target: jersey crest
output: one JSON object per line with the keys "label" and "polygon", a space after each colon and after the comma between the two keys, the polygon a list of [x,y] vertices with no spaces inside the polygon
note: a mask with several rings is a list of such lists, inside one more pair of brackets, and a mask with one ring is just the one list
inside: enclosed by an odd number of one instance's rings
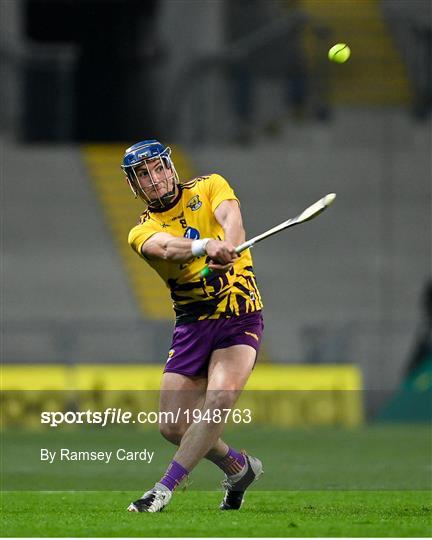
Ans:
{"label": "jersey crest", "polygon": [[195,195],[195,196],[191,198],[187,204],[187,207],[191,209],[192,211],[196,211],[200,209],[202,205],[202,203],[199,198],[199,195]]}

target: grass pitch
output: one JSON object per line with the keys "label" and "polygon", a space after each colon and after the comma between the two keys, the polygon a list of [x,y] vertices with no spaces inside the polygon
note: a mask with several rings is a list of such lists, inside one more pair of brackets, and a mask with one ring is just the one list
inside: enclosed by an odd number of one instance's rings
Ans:
{"label": "grass pitch", "polygon": [[[427,490],[432,487],[431,474],[432,439],[428,425],[374,425],[351,429],[336,428],[282,429],[260,427],[226,430],[226,440],[236,449],[245,449],[262,460],[265,472],[256,487],[261,491],[400,491]],[[82,430],[56,428],[55,430],[35,431],[7,431],[2,434],[2,465],[1,486],[3,491],[127,491],[136,490],[141,493],[163,475],[176,449],[154,429],[150,431],[128,430]],[[78,450],[114,450],[119,447],[137,450],[145,447],[154,451],[155,456],[151,464],[113,460],[109,463],[56,461],[52,464],[40,461],[40,448],[58,449],[63,448]],[[213,489],[219,485],[223,475],[217,467],[203,460],[191,474],[191,489],[195,491]]]}
{"label": "grass pitch", "polygon": [[141,514],[129,513],[124,510],[137,493],[121,492],[9,492],[3,494],[3,535],[9,537],[66,537],[70,536],[115,537],[210,537],[214,536],[231,537],[324,537],[328,536],[337,537],[347,536],[358,537],[426,537],[431,535],[432,500],[429,492],[376,492],[266,492],[252,491],[248,494],[243,508],[237,512],[223,512],[217,509],[222,493],[211,492],[181,491],[176,493],[169,506],[161,514]]}
{"label": "grass pitch", "polygon": [[[2,443],[2,536],[9,537],[246,537],[427,537],[432,535],[431,453],[431,430],[427,425],[372,425],[353,430],[330,428],[298,430],[258,428],[228,432],[227,439],[236,448],[244,447],[263,460],[265,475],[247,492],[244,507],[239,512],[223,512],[218,509],[223,491],[204,491],[217,488],[223,475],[214,465],[204,461],[192,472],[190,489],[176,492],[169,506],[161,514],[139,514],[126,512],[126,507],[163,474],[174,450],[159,434],[148,432],[93,431],[87,434],[72,430],[5,432]],[[136,464],[91,465],[87,463],[41,464],[39,457],[40,447],[111,448],[125,445],[129,448],[139,448],[143,445],[154,450],[156,456],[151,466]]]}

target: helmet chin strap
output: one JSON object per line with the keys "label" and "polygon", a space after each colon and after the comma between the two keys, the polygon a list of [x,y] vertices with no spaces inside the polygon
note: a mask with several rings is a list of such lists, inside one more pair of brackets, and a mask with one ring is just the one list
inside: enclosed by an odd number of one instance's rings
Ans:
{"label": "helmet chin strap", "polygon": [[148,207],[158,209],[164,208],[164,207],[169,205],[175,197],[176,193],[175,185],[174,183],[173,189],[166,193],[164,195],[157,199],[148,203]]}

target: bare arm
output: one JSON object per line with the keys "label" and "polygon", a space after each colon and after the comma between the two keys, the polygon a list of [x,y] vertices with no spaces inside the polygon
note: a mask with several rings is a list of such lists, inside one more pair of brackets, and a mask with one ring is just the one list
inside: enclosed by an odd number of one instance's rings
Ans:
{"label": "bare arm", "polygon": [[245,238],[245,231],[243,227],[242,218],[239,206],[237,200],[225,200],[217,207],[214,213],[216,219],[223,228],[225,235],[225,241],[221,241],[213,240],[208,243],[207,248],[207,253],[211,259],[209,264],[209,268],[214,271],[220,270],[224,272],[228,270],[232,267],[234,261],[238,256],[235,251],[236,246],[244,242]]}
{"label": "bare arm", "polygon": [[192,240],[186,238],[174,236],[164,232],[153,234],[142,246],[141,251],[144,256],[149,259],[160,259],[177,263],[183,263],[188,262],[194,258],[191,250]]}
{"label": "bare arm", "polygon": [[236,200],[225,200],[217,207],[214,213],[216,220],[219,222],[223,229],[225,234],[225,241],[237,246],[245,241],[245,231],[243,225],[241,213],[239,205]]}

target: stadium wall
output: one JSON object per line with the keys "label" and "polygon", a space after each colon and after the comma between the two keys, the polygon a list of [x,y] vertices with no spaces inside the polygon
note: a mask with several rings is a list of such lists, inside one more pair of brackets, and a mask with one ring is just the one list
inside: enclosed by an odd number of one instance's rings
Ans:
{"label": "stadium wall", "polygon": [[[126,365],[114,365],[108,366],[79,364],[74,366],[17,366],[7,365],[2,367],[2,396],[4,412],[2,416],[2,427],[21,426],[41,427],[40,414],[43,410],[55,411],[102,410],[114,407],[118,410],[139,411],[145,405],[149,411],[158,409],[161,370],[159,365],[136,366]],[[255,369],[242,395],[236,405],[236,410],[249,409],[254,425],[290,427],[309,425],[322,426],[326,425],[359,426],[363,420],[362,377],[356,366],[306,366],[302,365],[280,366],[262,365]]]}
{"label": "stadium wall", "polygon": [[[250,151],[220,141],[220,145],[183,146],[199,174],[219,172],[230,180],[241,200],[246,227],[249,237],[295,214],[326,193],[337,191],[337,202],[323,217],[261,244],[253,251],[255,266],[265,302],[266,346],[270,359],[278,363],[356,363],[363,372],[366,390],[393,390],[398,384],[412,343],[419,314],[420,292],[430,272],[430,136],[427,125],[416,125],[400,111],[342,110],[329,125],[287,126],[279,139],[260,138]],[[95,194],[90,186],[79,150],[72,146],[28,146],[5,145],[5,184],[4,299],[4,336],[3,359],[7,362],[127,363],[162,362],[168,349],[172,323],[142,320]]]}

